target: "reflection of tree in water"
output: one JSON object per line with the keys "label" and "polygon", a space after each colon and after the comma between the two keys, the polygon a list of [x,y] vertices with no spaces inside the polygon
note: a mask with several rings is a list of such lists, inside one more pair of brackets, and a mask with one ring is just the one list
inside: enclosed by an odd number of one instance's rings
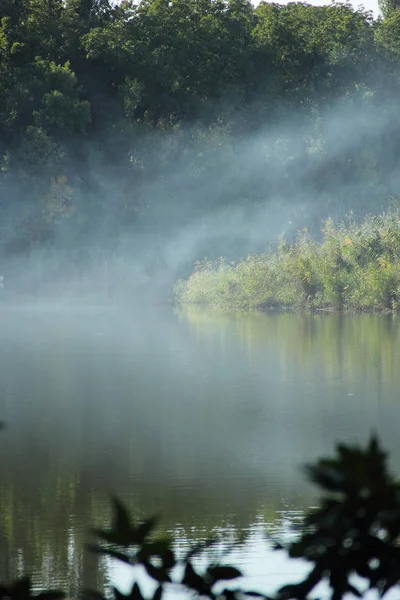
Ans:
{"label": "reflection of tree in water", "polygon": [[225,362],[232,364],[240,357],[243,363],[241,374],[246,370],[246,377],[258,390],[249,389],[252,405],[255,401],[276,419],[266,435],[278,458],[285,451],[278,446],[283,443],[290,455],[292,461],[299,457],[305,462],[332,451],[338,439],[355,442],[364,441],[367,432],[376,428],[389,448],[395,468],[400,472],[400,458],[397,427],[399,406],[398,398],[400,347],[400,323],[396,315],[379,315],[264,313],[240,314],[232,312],[212,311],[193,306],[179,312],[179,318],[187,323],[198,344],[207,344],[207,348],[217,347],[231,358]]}
{"label": "reflection of tree in water", "polygon": [[1,578],[6,581],[11,580],[24,573],[31,573],[35,582],[48,587],[62,586],[71,594],[76,593],[81,585],[102,588],[106,579],[104,567],[100,565],[97,557],[84,551],[84,544],[87,539],[87,529],[96,516],[96,506],[92,492],[76,471],[59,471],[55,463],[47,472],[43,472],[38,464],[20,468],[16,471],[2,464],[0,474],[1,481],[0,542]]}
{"label": "reflection of tree in water", "polygon": [[[267,406],[257,387],[265,382],[252,369],[257,366],[256,356],[244,365],[242,347],[234,341],[236,328],[229,329],[226,347],[222,353],[219,344],[199,344],[184,320],[178,322],[172,318],[133,320],[92,315],[38,315],[17,316],[14,323],[4,318],[0,343],[0,417],[10,425],[0,437],[0,491],[3,510],[0,517],[3,575],[10,577],[17,573],[18,557],[22,553],[26,570],[35,573],[42,571],[53,585],[64,579],[72,590],[81,582],[102,587],[88,578],[105,580],[104,570],[92,566],[93,557],[82,553],[88,527],[104,524],[110,513],[108,493],[117,493],[137,517],[162,514],[161,527],[173,532],[182,539],[201,538],[219,528],[246,530],[261,514],[264,522],[271,522],[285,499],[292,505],[306,508],[312,498],[300,472],[293,464],[293,456],[284,423],[277,422],[278,407]],[[287,405],[291,412],[296,402]]]}
{"label": "reflection of tree in water", "polygon": [[132,514],[140,518],[154,514],[161,514],[160,530],[171,534],[180,545],[205,539],[222,531],[228,531],[235,537],[243,537],[255,521],[271,522],[276,518],[276,509],[281,507],[281,497],[273,493],[266,499],[262,485],[258,490],[251,487],[246,491],[232,477],[221,482],[209,480],[196,481],[196,473],[185,479],[185,485],[172,480],[167,469],[158,470],[156,480],[151,475],[154,465],[148,462],[138,469],[136,458],[141,448],[133,448],[129,428],[120,430],[118,448],[114,447],[107,460],[97,450],[95,424],[88,420],[80,447],[72,448],[57,444],[49,424],[42,426],[38,435],[32,422],[29,432],[23,428],[18,431],[12,428],[1,435],[0,486],[1,509],[0,514],[0,578],[10,580],[27,571],[35,577],[40,573],[40,583],[46,586],[62,586],[71,594],[83,585],[102,590],[107,581],[106,564],[99,565],[97,557],[84,550],[84,543],[90,540],[88,533],[90,527],[104,525],[110,518],[110,505],[108,492],[114,491],[127,502]]}
{"label": "reflection of tree in water", "polygon": [[315,375],[315,371],[322,368],[327,375],[339,373],[344,376],[343,369],[367,379],[368,384],[375,385],[381,374],[384,381],[399,384],[400,328],[396,315],[309,314],[277,313],[263,313],[243,314],[231,312],[212,311],[196,306],[190,306],[179,312],[180,318],[188,321],[199,338],[226,336],[226,344],[233,344],[233,340],[240,343],[249,358],[252,350],[255,359],[261,351],[273,347],[290,373],[292,366],[301,366],[304,378]]}

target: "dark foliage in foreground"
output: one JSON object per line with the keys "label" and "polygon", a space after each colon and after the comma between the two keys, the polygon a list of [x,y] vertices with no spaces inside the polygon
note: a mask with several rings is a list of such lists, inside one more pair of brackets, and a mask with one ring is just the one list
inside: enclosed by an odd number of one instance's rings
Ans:
{"label": "dark foliage in foreground", "polygon": [[[275,595],[276,600],[305,600],[316,586],[324,580],[328,583],[332,600],[342,599],[347,592],[362,598],[362,591],[352,577],[358,575],[364,579],[363,589],[375,590],[382,596],[400,583],[399,563],[400,559],[400,484],[388,473],[386,453],[382,451],[376,438],[372,438],[366,449],[339,444],[336,457],[320,460],[306,469],[309,477],[323,492],[319,508],[310,512],[296,529],[292,541],[285,547],[275,542],[275,550],[286,550],[290,557],[306,559],[314,566],[301,583],[283,586]],[[183,556],[178,556],[169,540],[154,535],[157,519],[153,518],[137,523],[132,521],[125,507],[118,499],[113,499],[114,516],[111,528],[93,531],[99,542],[89,547],[90,551],[111,557],[134,567],[141,565],[157,586],[151,600],[160,600],[168,586],[187,591],[188,595],[219,600],[241,600],[247,597],[267,598],[258,592],[246,590],[239,585],[227,584],[241,577],[241,572],[235,567],[227,564],[222,554],[220,561],[208,562],[205,568],[196,568],[196,557],[217,543],[212,539],[195,546]],[[15,600],[27,600],[34,597],[43,600],[58,600],[65,596],[62,591],[47,591],[34,596],[28,578],[24,578],[7,587],[0,585],[0,597]],[[136,582],[127,597],[113,588],[114,599],[146,600],[140,588]],[[104,600],[101,594],[93,590],[83,590],[81,600]]]}

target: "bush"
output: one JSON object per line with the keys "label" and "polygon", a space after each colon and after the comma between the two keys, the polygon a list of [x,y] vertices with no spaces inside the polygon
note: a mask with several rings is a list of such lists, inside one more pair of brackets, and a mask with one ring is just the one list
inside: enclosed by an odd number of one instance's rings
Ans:
{"label": "bush", "polygon": [[187,281],[179,281],[175,288],[175,296],[178,302],[203,304],[218,308],[259,309],[274,307],[350,310],[398,310],[400,306],[400,216],[397,211],[377,216],[368,216],[361,225],[354,222],[342,223],[335,227],[331,220],[326,221],[322,230],[323,237],[319,243],[312,239],[307,229],[302,230],[292,244],[282,240],[274,251],[269,251],[261,255],[252,255],[236,264],[227,264],[222,258],[216,263],[206,261],[197,264],[193,273]]}

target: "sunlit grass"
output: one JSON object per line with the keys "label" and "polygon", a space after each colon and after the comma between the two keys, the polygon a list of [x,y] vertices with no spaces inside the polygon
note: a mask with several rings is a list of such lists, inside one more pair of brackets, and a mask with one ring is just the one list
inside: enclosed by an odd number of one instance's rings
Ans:
{"label": "sunlit grass", "polygon": [[200,304],[221,308],[252,309],[264,309],[269,307],[350,310],[368,310],[375,309],[396,311],[400,308],[400,215],[397,211],[375,216],[368,216],[361,224],[349,221],[334,225],[331,219],[325,222],[322,231],[323,236],[320,242],[314,241],[307,229],[301,230],[292,244],[282,239],[275,249],[271,249],[260,255],[251,255],[237,263],[228,263],[222,259],[217,262],[203,261],[196,264],[193,272],[187,281],[179,281],[175,287],[175,296],[179,303]]}

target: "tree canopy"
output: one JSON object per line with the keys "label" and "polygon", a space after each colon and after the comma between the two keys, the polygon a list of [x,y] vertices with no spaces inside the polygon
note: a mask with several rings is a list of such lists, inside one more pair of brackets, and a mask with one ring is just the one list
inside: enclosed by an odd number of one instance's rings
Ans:
{"label": "tree canopy", "polygon": [[248,0],[144,0],[137,4],[129,0],[116,3],[106,0],[2,0],[0,10],[0,256],[30,253],[39,247],[92,248],[100,238],[103,248],[115,248],[123,235],[135,239],[139,231],[173,232],[217,211],[231,212],[238,207],[250,212],[275,202],[300,210],[305,203],[311,203],[318,217],[352,211],[363,213],[382,207],[388,198],[398,195],[397,165],[400,151],[400,124],[396,100],[400,86],[398,9],[395,3],[382,3],[382,16],[375,20],[368,11],[337,3],[317,7],[295,1],[285,5],[262,2],[255,8]]}

